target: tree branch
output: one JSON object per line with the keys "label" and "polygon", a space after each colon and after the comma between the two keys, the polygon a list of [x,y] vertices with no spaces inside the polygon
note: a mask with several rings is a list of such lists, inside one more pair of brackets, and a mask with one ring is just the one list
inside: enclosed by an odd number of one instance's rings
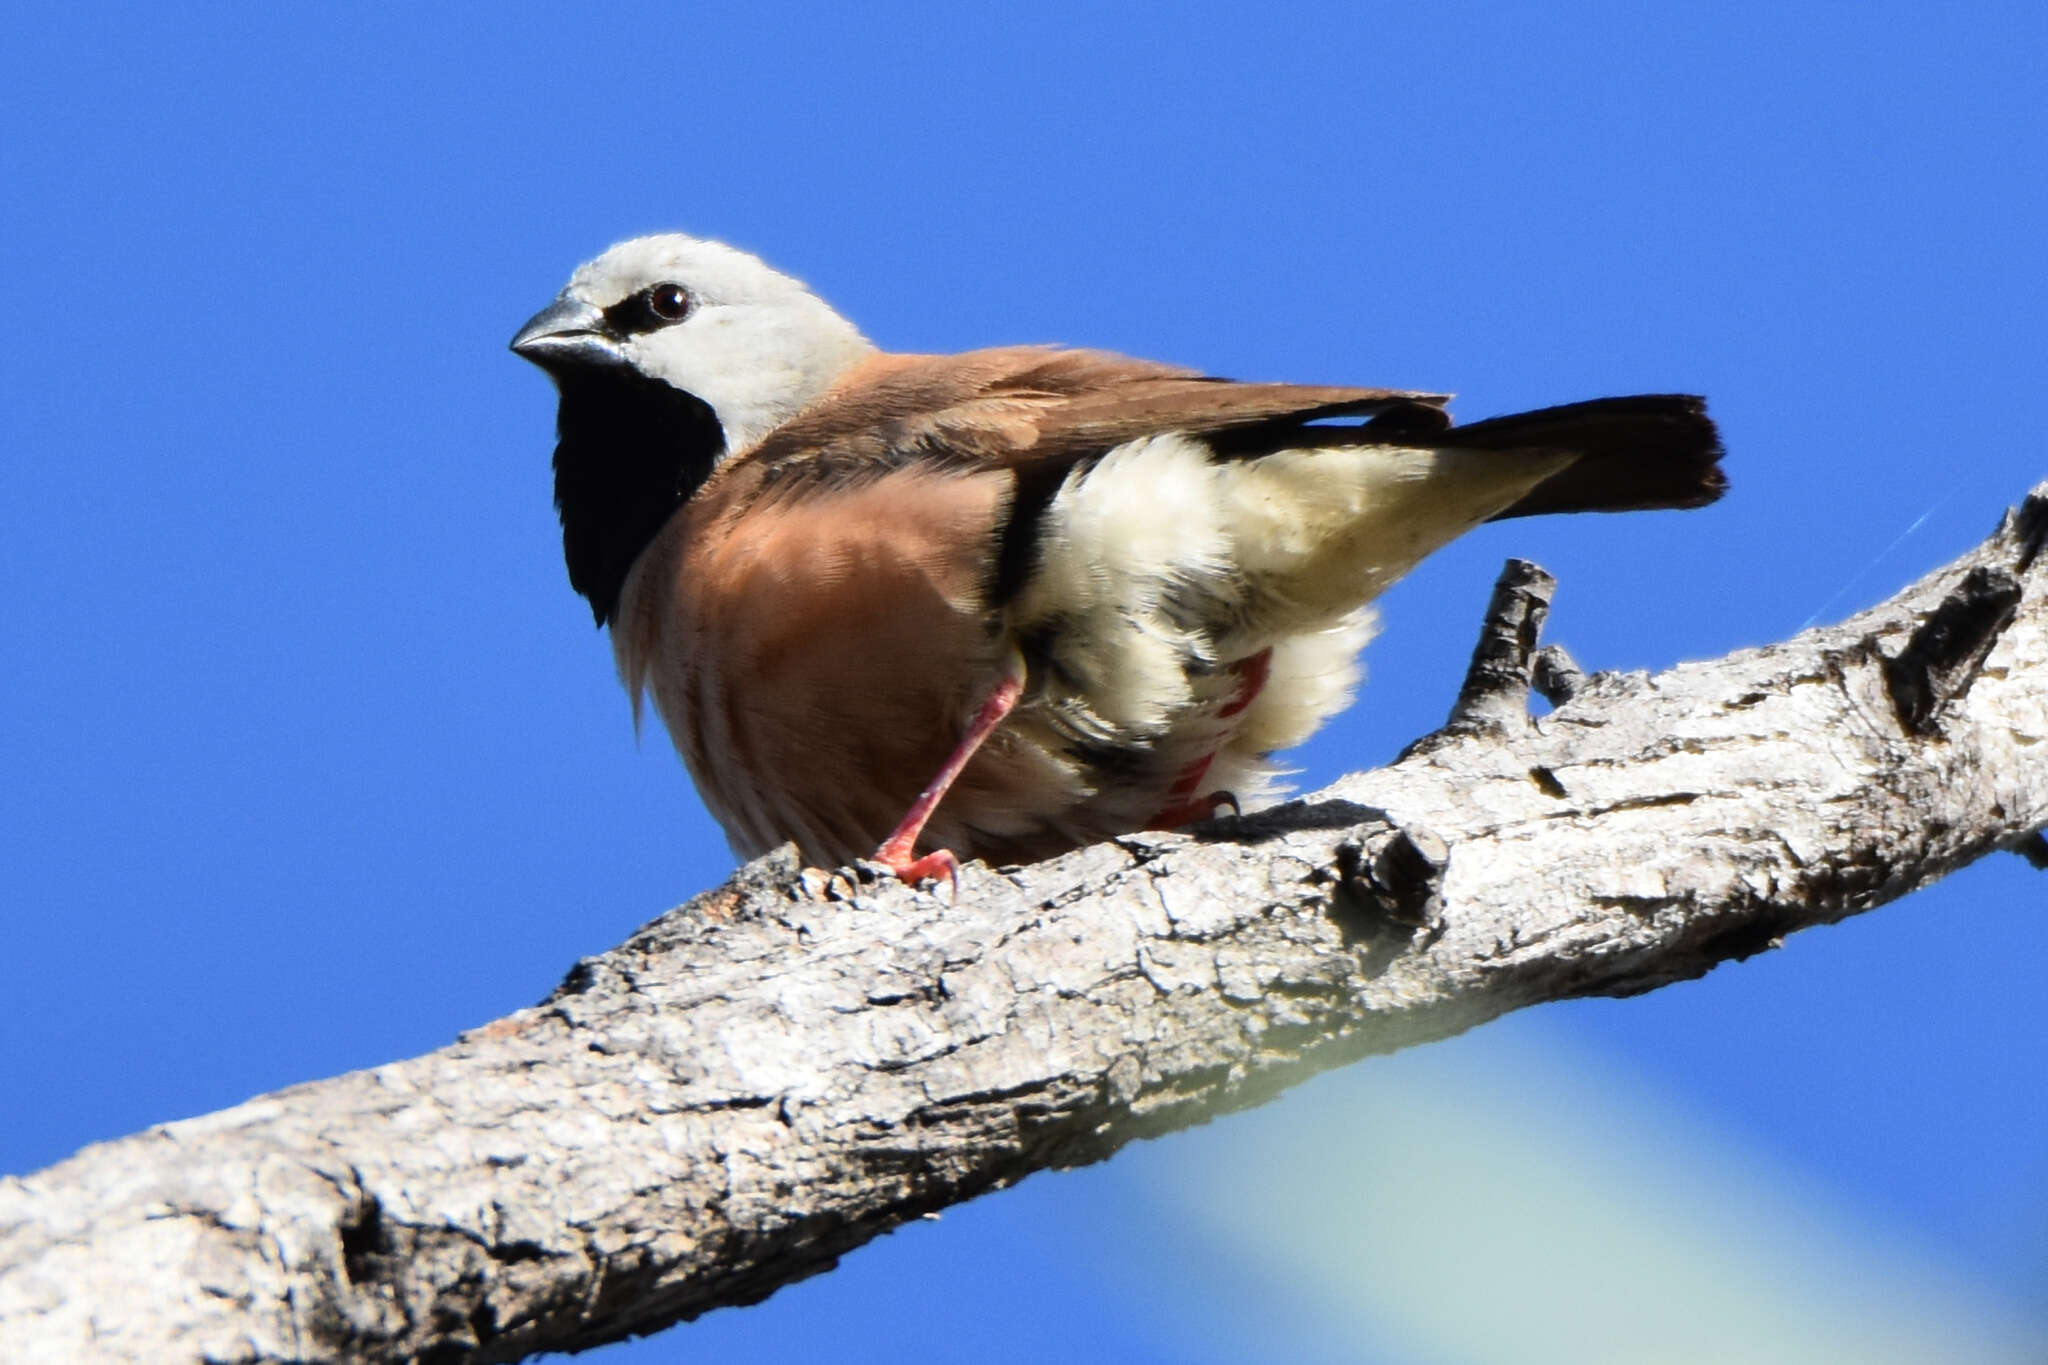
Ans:
{"label": "tree branch", "polygon": [[[23,1359],[139,1361],[500,1361],[593,1345],[764,1296],[898,1223],[1045,1168],[1100,1160],[1127,1142],[1260,1101],[1317,1070],[1459,1031],[1521,1005],[1579,995],[1638,993],[1774,946],[1786,933],[1878,906],[2002,846],[2048,862],[2048,572],[2036,562],[2048,527],[2046,485],[1974,552],[1846,624],[1657,675],[1581,674],[1561,652],[1535,650],[1548,577],[1511,564],[1453,721],[1386,769],[1349,776],[1305,801],[1184,834],[1132,836],[1029,868],[964,872],[955,902],[856,871],[822,874],[773,854],[574,970],[553,996],[423,1057],[296,1088],[97,1147],[28,1178],[0,1181],[0,1340]],[[1524,703],[1532,674],[1559,708],[1534,721]]]}

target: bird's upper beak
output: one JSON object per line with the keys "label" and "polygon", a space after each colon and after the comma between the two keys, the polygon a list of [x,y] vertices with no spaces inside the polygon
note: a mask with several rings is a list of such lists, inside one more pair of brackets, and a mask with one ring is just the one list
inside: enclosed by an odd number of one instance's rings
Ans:
{"label": "bird's upper beak", "polygon": [[623,364],[617,338],[598,309],[564,291],[554,302],[526,322],[510,341],[510,349],[523,358],[549,371],[581,365]]}

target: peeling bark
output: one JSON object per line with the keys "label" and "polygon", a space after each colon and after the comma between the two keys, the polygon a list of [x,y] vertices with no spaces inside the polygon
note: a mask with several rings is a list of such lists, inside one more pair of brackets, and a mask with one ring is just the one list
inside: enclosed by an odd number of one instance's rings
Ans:
{"label": "peeling bark", "polygon": [[[1352,775],[1301,802],[1177,835],[1135,835],[1028,868],[964,871],[955,901],[856,870],[820,874],[773,854],[574,970],[551,997],[426,1056],[291,1089],[94,1148],[32,1176],[0,1181],[0,1356],[62,1361],[499,1361],[589,1346],[767,1295],[894,1225],[1045,1168],[1100,1160],[1127,1142],[1256,1103],[1322,1068],[1457,1032],[1521,1005],[1579,995],[1639,993],[1769,948],[1790,931],[1872,909],[2002,846],[2048,865],[2048,572],[2036,562],[2048,523],[2044,488],[1974,552],[1845,624],[1660,674],[1581,674],[1561,651],[1534,647],[1549,591],[1540,569],[1510,564],[1452,722],[1385,769]],[[1559,708],[1533,720],[1524,701],[1532,679]]]}

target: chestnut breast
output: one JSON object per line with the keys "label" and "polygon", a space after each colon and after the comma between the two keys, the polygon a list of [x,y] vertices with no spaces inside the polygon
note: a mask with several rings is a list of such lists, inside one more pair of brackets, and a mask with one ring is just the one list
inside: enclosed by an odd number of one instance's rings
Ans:
{"label": "chestnut breast", "polygon": [[830,865],[869,855],[944,761],[1000,669],[1005,649],[985,600],[987,570],[1012,482],[1006,471],[960,473],[911,467],[790,497],[763,491],[744,464],[711,481],[673,517],[628,579],[617,645],[629,689],[646,684],[708,803],[738,851],[750,857],[794,836],[808,858]]}

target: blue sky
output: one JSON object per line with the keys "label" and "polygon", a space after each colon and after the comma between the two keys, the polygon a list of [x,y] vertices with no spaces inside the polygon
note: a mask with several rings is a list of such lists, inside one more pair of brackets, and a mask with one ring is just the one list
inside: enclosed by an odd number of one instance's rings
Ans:
{"label": "blue sky", "polygon": [[[1353,5],[1096,7],[450,6],[427,11],[46,7],[11,14],[0,50],[3,419],[0,953],[12,994],[0,1032],[0,1170],[27,1171],[89,1143],[302,1080],[421,1052],[544,994],[571,964],[724,875],[730,859],[658,731],[637,747],[605,646],[565,581],[549,499],[552,392],[503,345],[579,261],[625,235],[673,227],[736,241],[809,281],[885,346],[923,351],[1046,339],[1105,346],[1242,376],[1454,390],[1467,416],[1631,390],[1708,393],[1730,445],[1731,496],[1706,512],[1504,524],[1446,550],[1390,596],[1362,702],[1299,756],[1308,782],[1388,756],[1443,716],[1498,561],[1520,553],[1561,577],[1550,633],[1589,667],[1652,668],[1774,639],[1865,605],[1978,539],[2047,466],[2037,408],[2048,340],[2038,6]],[[1553,1007],[1312,1083],[1280,1102],[980,1201],[858,1251],[832,1274],[596,1360],[829,1351],[835,1360],[1040,1359],[1049,1322],[1074,1361],[1429,1361],[1643,1359],[1642,1342],[1797,1361],[1862,1331],[1902,1358],[2028,1359],[2048,1330],[2048,1040],[2040,994],[2041,876],[2001,856],[1904,903],[1648,998]]]}

